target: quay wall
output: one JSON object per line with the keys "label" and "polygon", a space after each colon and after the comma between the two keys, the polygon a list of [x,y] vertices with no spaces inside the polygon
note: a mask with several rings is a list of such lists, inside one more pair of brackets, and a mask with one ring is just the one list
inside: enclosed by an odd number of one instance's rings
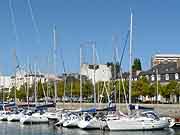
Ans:
{"label": "quay wall", "polygon": [[[138,104],[146,107],[153,107],[155,111],[159,112],[160,114],[169,116],[177,118],[180,118],[180,104]],[[63,108],[68,109],[78,109],[80,108],[80,104],[78,103],[63,103],[65,104],[61,103],[57,103],[57,108],[59,109]],[[117,109],[119,108],[122,112],[127,113],[127,108],[126,104],[117,104]],[[95,105],[92,103],[83,103],[82,105],[82,109],[83,107],[84,109],[93,107]],[[108,104],[102,104],[98,105],[97,103],[97,107],[100,108],[107,107]]]}

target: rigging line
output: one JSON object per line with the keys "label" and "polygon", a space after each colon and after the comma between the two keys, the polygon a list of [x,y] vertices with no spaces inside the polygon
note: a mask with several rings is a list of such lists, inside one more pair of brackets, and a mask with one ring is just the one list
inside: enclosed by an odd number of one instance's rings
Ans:
{"label": "rigging line", "polygon": [[97,60],[97,63],[101,64],[101,61],[97,50],[96,48],[95,52]]}
{"label": "rigging line", "polygon": [[117,57],[116,55],[117,59],[117,62],[118,60],[120,64],[118,65],[120,65],[119,68],[120,72],[120,76],[122,84],[123,91],[124,95],[125,102],[127,105],[128,101],[127,103],[127,98],[125,86],[122,73],[122,69],[121,66],[122,62],[126,47],[130,32],[129,30],[128,30],[124,44],[123,49],[123,50],[122,54],[120,58],[117,56],[119,56],[118,51],[118,49],[116,49],[116,53]]}
{"label": "rigging line", "polygon": [[117,35],[113,35],[112,39],[113,45],[113,57],[112,57],[114,62],[116,62],[116,50],[118,42],[118,38]]}
{"label": "rigging line", "polygon": [[11,22],[13,27],[13,30],[16,42],[17,43],[19,39],[18,36],[17,31],[17,27],[16,23],[15,18],[13,7],[12,3],[13,5],[12,0],[9,0],[9,6],[11,18]]}
{"label": "rigging line", "polygon": [[119,64],[121,69],[121,67],[122,62],[124,55],[125,51],[128,39],[129,39],[130,31],[128,30],[124,44],[124,45],[121,57],[120,58],[120,63]]}
{"label": "rigging line", "polygon": [[33,25],[34,28],[37,36],[37,42],[40,43],[40,33],[38,28],[36,19],[35,19],[33,10],[32,5],[30,1],[31,0],[27,0],[28,5],[31,17]]}
{"label": "rigging line", "polygon": [[62,49],[60,49],[60,56],[62,61],[63,71],[66,75],[67,70],[66,72],[66,68],[64,60],[63,53]]}

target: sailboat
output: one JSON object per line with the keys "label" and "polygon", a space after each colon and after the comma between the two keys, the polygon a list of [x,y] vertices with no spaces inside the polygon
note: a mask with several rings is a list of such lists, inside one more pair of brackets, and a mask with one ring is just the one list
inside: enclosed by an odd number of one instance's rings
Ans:
{"label": "sailboat", "polygon": [[15,111],[16,112],[12,112],[12,113],[8,115],[7,120],[7,121],[12,122],[19,122],[22,117],[24,117],[24,113],[23,112]]}
{"label": "sailboat", "polygon": [[[36,123],[40,124],[43,123],[47,123],[49,122],[47,117],[42,110],[37,110],[37,111],[33,113],[27,114],[22,117],[21,118],[20,120],[21,124],[38,124]],[[37,77],[36,79],[37,72],[35,71],[35,80],[34,78],[35,87],[34,91],[35,97],[35,104],[37,108]],[[35,70],[36,70],[36,64],[35,66]]]}
{"label": "sailboat", "polygon": [[[66,112],[66,114],[65,114],[63,119],[62,120],[64,119],[64,122],[62,124],[63,127],[67,127],[71,128],[74,127],[78,127],[78,123],[80,119],[79,112],[78,110],[72,110],[72,90],[73,86],[72,81],[71,79],[71,111]],[[64,91],[65,92],[65,88]],[[63,94],[65,95],[65,93]]]}
{"label": "sailboat", "polygon": [[[4,97],[3,90],[2,91],[3,99],[2,100],[2,104],[0,106],[1,109],[0,114],[0,121],[7,121],[7,115],[8,115],[7,111],[5,111]],[[1,81],[1,80],[0,79],[0,81]]]}
{"label": "sailboat", "polygon": [[78,127],[82,129],[100,129],[104,128],[107,124],[106,125],[106,121],[104,121],[99,117],[95,115],[94,117],[94,113],[96,112],[96,95],[95,80],[95,73],[96,67],[95,62],[96,64],[95,60],[96,62],[95,57],[95,43],[92,44],[93,50],[93,63],[94,67],[93,70],[94,68],[93,77],[94,93],[94,106],[95,112],[90,112],[90,111],[88,112],[84,111],[83,115],[81,117],[79,122],[78,123]]}
{"label": "sailboat", "polygon": [[8,113],[5,111],[1,111],[0,114],[0,121],[7,121]]}
{"label": "sailboat", "polygon": [[29,115],[23,115],[25,116],[20,119],[21,124],[37,124],[48,123],[48,119],[45,115],[44,116],[42,112],[37,112],[33,113]]}
{"label": "sailboat", "polygon": [[[137,112],[137,113],[130,115],[130,113],[126,116],[120,116],[116,119],[111,119],[107,120],[107,124],[109,129],[112,130],[129,130],[127,131],[136,130],[150,130],[161,129],[168,128],[169,124],[167,120],[166,119],[162,119],[158,117],[155,113],[141,112]],[[131,11],[131,15],[130,32],[130,65],[129,70],[130,74],[129,79],[129,104],[131,104],[131,96],[132,72],[132,49],[132,23],[133,15]]]}
{"label": "sailboat", "polygon": [[76,113],[70,113],[67,118],[63,123],[63,127],[78,127],[79,117],[80,116]]}
{"label": "sailboat", "polygon": [[78,124],[79,128],[84,129],[104,129],[105,128],[107,124],[106,121],[101,119],[100,117],[94,116],[91,114],[86,112],[86,113],[83,114],[82,119]]}
{"label": "sailboat", "polygon": [[[65,127],[78,127],[78,125],[81,119],[80,118],[79,113],[81,112],[82,104],[82,76],[80,73],[80,108],[79,110],[75,110],[66,112],[64,111],[61,115],[60,120],[59,118],[59,122],[58,122],[54,125],[59,125],[57,126],[61,125]],[[80,68],[82,64],[81,63],[82,48],[80,48]],[[72,98],[72,84],[71,86],[71,100]],[[64,90],[64,97],[65,95],[65,88]]]}
{"label": "sailboat", "polygon": [[[81,110],[82,104],[82,76],[80,72],[80,108],[79,110],[75,110],[71,112],[64,112],[64,114],[63,114],[59,123],[62,123],[63,127],[78,127],[78,125],[81,119],[80,118],[79,114]],[[82,48],[80,48],[80,69],[82,64],[81,62],[83,61],[81,61],[82,59],[81,60],[82,55],[81,57],[82,53]],[[72,83],[71,85],[71,100],[72,100]],[[72,105],[72,101],[71,101],[71,105]],[[65,88],[64,91],[65,92]],[[65,95],[65,93],[63,94]]]}
{"label": "sailboat", "polygon": [[[24,116],[24,113],[23,112],[21,112],[18,109],[17,106],[14,111],[11,112],[7,117],[7,121],[9,121],[9,122],[19,122],[22,117]],[[15,81],[15,89],[16,89],[16,81]],[[16,99],[16,93],[15,93],[15,99]],[[16,80],[16,76],[15,76],[15,80]],[[16,55],[16,54],[15,54]],[[15,57],[16,57],[16,56]],[[15,90],[16,91],[16,90]],[[16,103],[16,102],[15,102]]]}
{"label": "sailboat", "polygon": [[3,109],[4,110],[0,111],[0,121],[7,121],[7,119],[10,113],[10,111],[6,111],[5,108],[4,102],[2,105]]}
{"label": "sailboat", "polygon": [[[2,100],[2,104],[0,106],[1,109],[0,114],[0,121],[7,121],[9,116],[11,115],[11,113],[9,109],[6,108],[11,107],[17,106],[16,105],[16,92],[15,93],[14,102],[15,100],[15,102],[9,103],[6,104],[4,101],[4,92],[2,88],[3,99]],[[14,85],[15,91],[16,91],[16,72],[15,74],[15,87]],[[4,81],[3,82],[4,84]]]}

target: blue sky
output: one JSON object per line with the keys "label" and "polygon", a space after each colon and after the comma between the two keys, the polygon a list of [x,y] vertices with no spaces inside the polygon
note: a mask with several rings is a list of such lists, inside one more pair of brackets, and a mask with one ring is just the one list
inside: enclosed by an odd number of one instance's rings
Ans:
{"label": "blue sky", "polygon": [[[134,14],[133,33],[133,57],[140,57],[144,69],[148,69],[150,66],[150,59],[153,54],[157,53],[179,53],[180,47],[180,7],[179,9],[180,1],[178,0],[30,0],[32,7],[35,20],[39,33],[37,33],[33,23],[28,5],[28,0],[11,0],[12,3],[17,31],[18,40],[16,40],[14,31],[13,30],[12,20],[9,5],[9,0],[0,0],[0,19],[1,17],[0,26],[0,71],[4,74],[11,74],[13,71],[13,49],[16,49],[18,58],[21,65],[26,65],[35,61],[37,62],[39,67],[42,72],[47,72],[47,58],[52,49],[53,43],[52,30],[54,25],[56,25],[57,33],[57,60],[58,72],[61,73],[63,72],[62,60],[60,56],[61,51],[65,62],[66,71],[71,72],[79,72],[79,48],[81,43],[91,40],[96,41],[97,50],[101,63],[105,63],[112,60],[113,45],[112,36],[116,35],[118,40],[116,44],[121,52],[122,48],[122,42],[124,39],[128,30],[130,21],[130,13],[129,9],[132,8]],[[126,49],[126,55],[123,61],[123,69],[127,71],[128,65],[128,52]],[[89,59],[91,51],[89,50],[89,55]]]}

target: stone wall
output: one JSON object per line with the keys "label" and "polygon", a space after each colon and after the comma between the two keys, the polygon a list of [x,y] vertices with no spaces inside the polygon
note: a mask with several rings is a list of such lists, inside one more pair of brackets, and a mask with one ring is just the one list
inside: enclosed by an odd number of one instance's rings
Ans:
{"label": "stone wall", "polygon": [[[153,107],[155,111],[159,112],[160,114],[169,116],[177,118],[180,118],[180,104],[139,104],[146,107]],[[80,108],[80,104],[78,103],[65,103],[64,106],[65,106],[64,108],[67,109],[78,109]],[[122,112],[127,113],[127,106],[124,104],[117,104],[117,109],[119,108]],[[94,106],[94,104],[90,103],[83,103],[82,106],[82,108],[90,108]],[[102,104],[98,105],[97,103],[97,107],[100,108],[107,107],[108,104]],[[63,107],[63,103],[58,103],[57,108],[63,108]]]}

